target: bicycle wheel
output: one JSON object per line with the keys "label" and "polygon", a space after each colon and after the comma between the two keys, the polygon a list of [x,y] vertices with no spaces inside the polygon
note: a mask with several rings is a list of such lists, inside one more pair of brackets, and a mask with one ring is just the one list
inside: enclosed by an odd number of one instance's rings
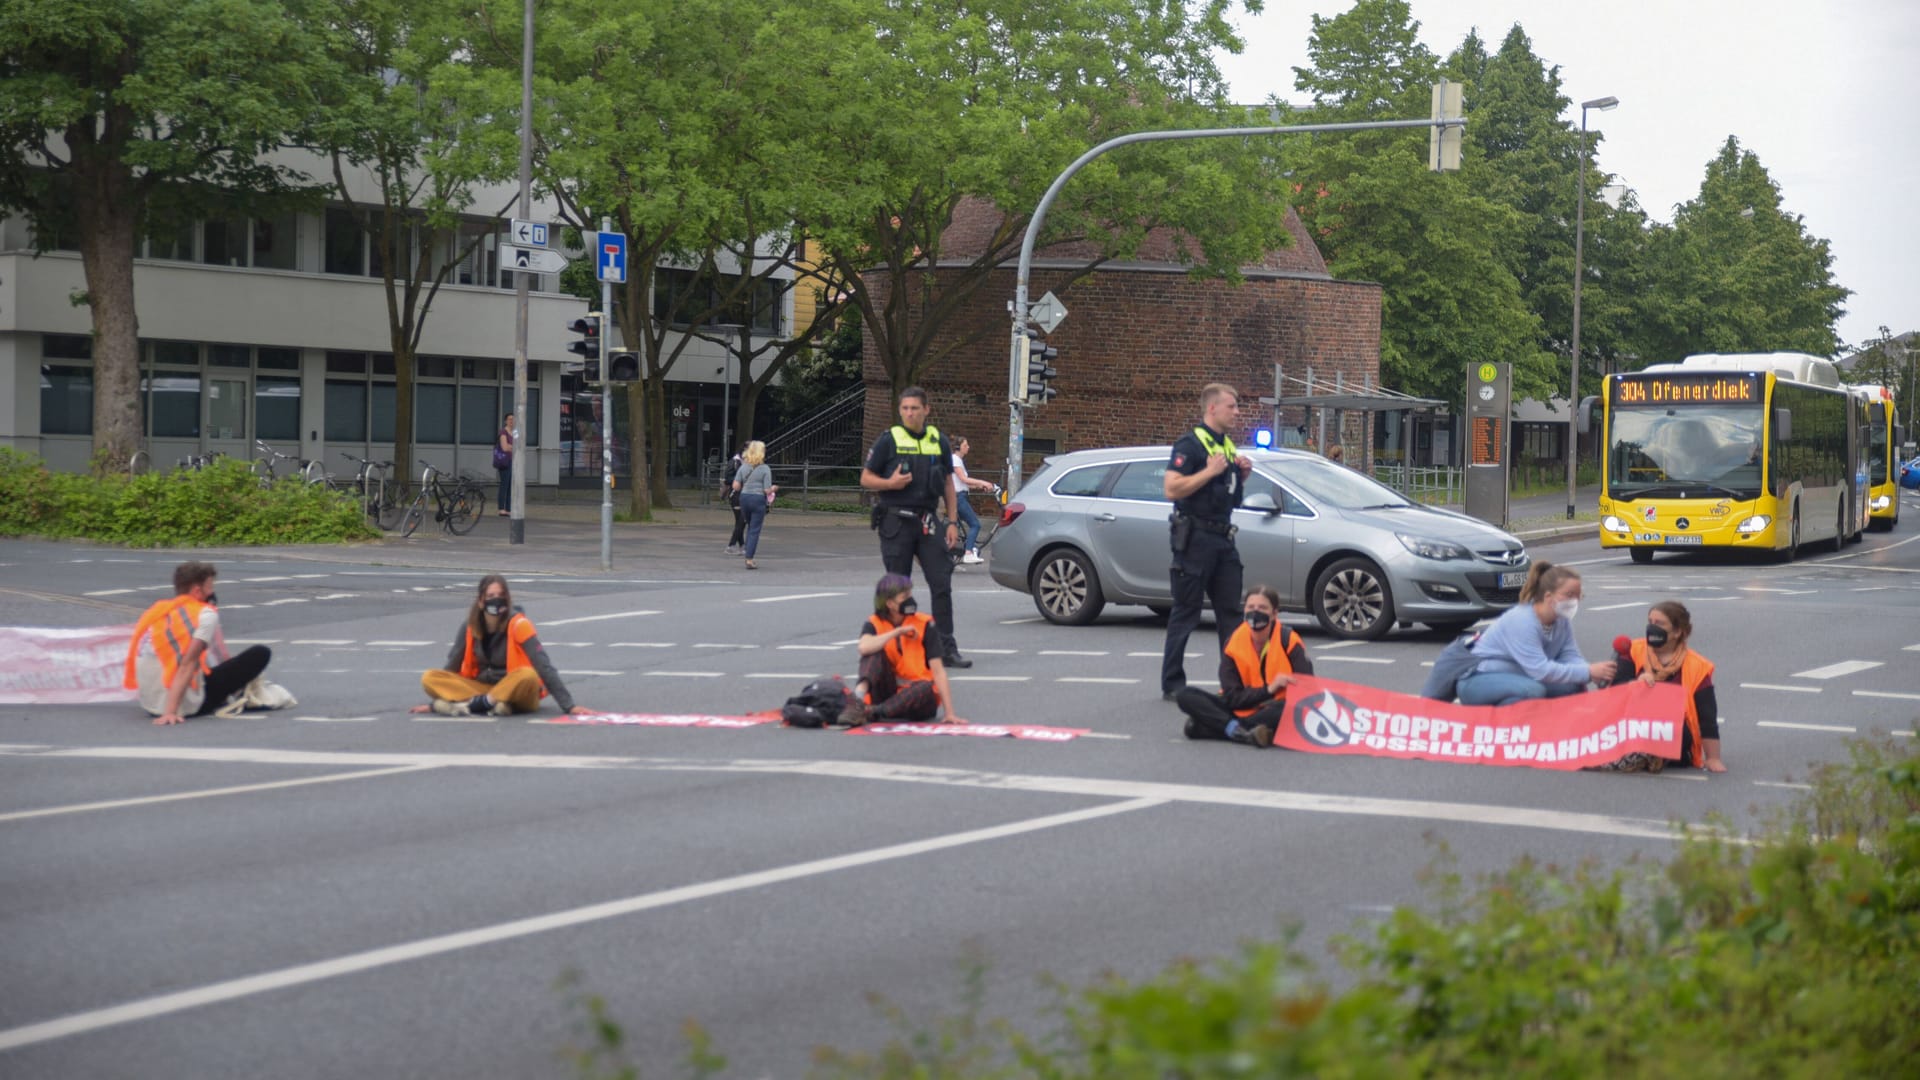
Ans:
{"label": "bicycle wheel", "polygon": [[415,500],[411,506],[406,510],[400,526],[403,537],[411,537],[423,521],[425,516],[424,507],[425,498],[424,494]]}
{"label": "bicycle wheel", "polygon": [[376,523],[382,530],[393,531],[400,523],[405,504],[405,494],[398,483],[389,483],[384,478],[379,482],[380,498]]}
{"label": "bicycle wheel", "polygon": [[254,459],[250,465],[250,469],[263,488],[269,488],[273,485],[275,478],[271,462],[265,459]]}
{"label": "bicycle wheel", "polygon": [[471,532],[485,511],[485,494],[476,489],[464,488],[456,492],[451,502],[446,523],[447,530],[456,535],[464,535]]}

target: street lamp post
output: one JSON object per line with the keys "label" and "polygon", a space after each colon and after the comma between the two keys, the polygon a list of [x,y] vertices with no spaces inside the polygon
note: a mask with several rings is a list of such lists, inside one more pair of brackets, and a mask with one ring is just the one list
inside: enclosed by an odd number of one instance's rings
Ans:
{"label": "street lamp post", "polygon": [[1607,111],[1619,105],[1618,97],[1608,96],[1581,103],[1581,149],[1576,210],[1576,242],[1572,310],[1571,370],[1566,455],[1566,518],[1571,521],[1576,515],[1577,410],[1579,403],[1579,392],[1584,212],[1588,158],[1587,115],[1589,110]]}

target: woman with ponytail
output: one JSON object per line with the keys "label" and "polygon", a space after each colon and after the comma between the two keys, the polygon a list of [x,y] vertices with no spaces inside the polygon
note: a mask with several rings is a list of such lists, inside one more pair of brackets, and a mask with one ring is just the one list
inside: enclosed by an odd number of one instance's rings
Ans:
{"label": "woman with ponytail", "polygon": [[1504,705],[1531,699],[1563,696],[1582,692],[1590,681],[1604,684],[1612,680],[1617,666],[1613,660],[1586,663],[1575,642],[1572,624],[1583,591],[1578,571],[1541,560],[1533,564],[1516,606],[1500,616],[1472,647],[1477,663],[1473,672],[1459,679],[1457,690],[1461,703],[1479,705]]}

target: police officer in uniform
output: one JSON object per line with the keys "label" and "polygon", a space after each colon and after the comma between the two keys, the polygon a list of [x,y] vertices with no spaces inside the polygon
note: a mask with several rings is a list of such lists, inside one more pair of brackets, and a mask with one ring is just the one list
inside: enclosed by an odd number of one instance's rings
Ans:
{"label": "police officer in uniform", "polygon": [[[973,662],[961,656],[954,633],[951,592],[952,562],[949,552],[959,539],[955,490],[952,481],[952,449],[937,428],[927,423],[928,410],[926,390],[916,386],[901,391],[898,409],[900,422],[879,436],[870,449],[861,476],[862,489],[877,492],[872,524],[879,533],[883,563],[887,573],[908,576],[917,557],[931,594],[933,617],[944,642],[943,664],[949,668],[970,668]],[[942,528],[940,513],[944,508],[945,524]]]}
{"label": "police officer in uniform", "polygon": [[1237,422],[1239,408],[1236,390],[1216,382],[1203,388],[1201,399],[1203,421],[1173,444],[1163,483],[1165,496],[1174,503],[1171,534],[1172,560],[1170,572],[1173,607],[1169,615],[1161,678],[1162,697],[1172,699],[1185,687],[1184,654],[1189,637],[1200,623],[1203,601],[1211,601],[1223,654],[1240,621],[1244,571],[1235,546],[1231,512],[1241,501],[1245,479],[1253,463],[1239,453],[1227,433]]}

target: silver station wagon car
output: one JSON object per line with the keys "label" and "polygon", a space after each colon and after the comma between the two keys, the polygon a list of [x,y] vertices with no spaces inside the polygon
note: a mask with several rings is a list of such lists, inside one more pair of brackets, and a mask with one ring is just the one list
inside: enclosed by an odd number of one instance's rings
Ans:
{"label": "silver station wagon car", "polygon": [[[1398,624],[1424,623],[1438,629],[1456,630],[1515,605],[1531,561],[1519,539],[1475,518],[1418,504],[1362,474],[1313,453],[1291,450],[1247,451],[1254,464],[1241,505],[1233,516],[1247,586],[1268,583],[1280,593],[1282,609],[1311,612],[1335,638],[1378,639]],[[1162,488],[1170,446],[1085,450],[1052,457],[1008,503],[987,551],[994,581],[1031,594],[1041,615],[1055,624],[1087,624],[1109,604],[1144,605],[1162,614],[1170,609],[1169,503]]]}

